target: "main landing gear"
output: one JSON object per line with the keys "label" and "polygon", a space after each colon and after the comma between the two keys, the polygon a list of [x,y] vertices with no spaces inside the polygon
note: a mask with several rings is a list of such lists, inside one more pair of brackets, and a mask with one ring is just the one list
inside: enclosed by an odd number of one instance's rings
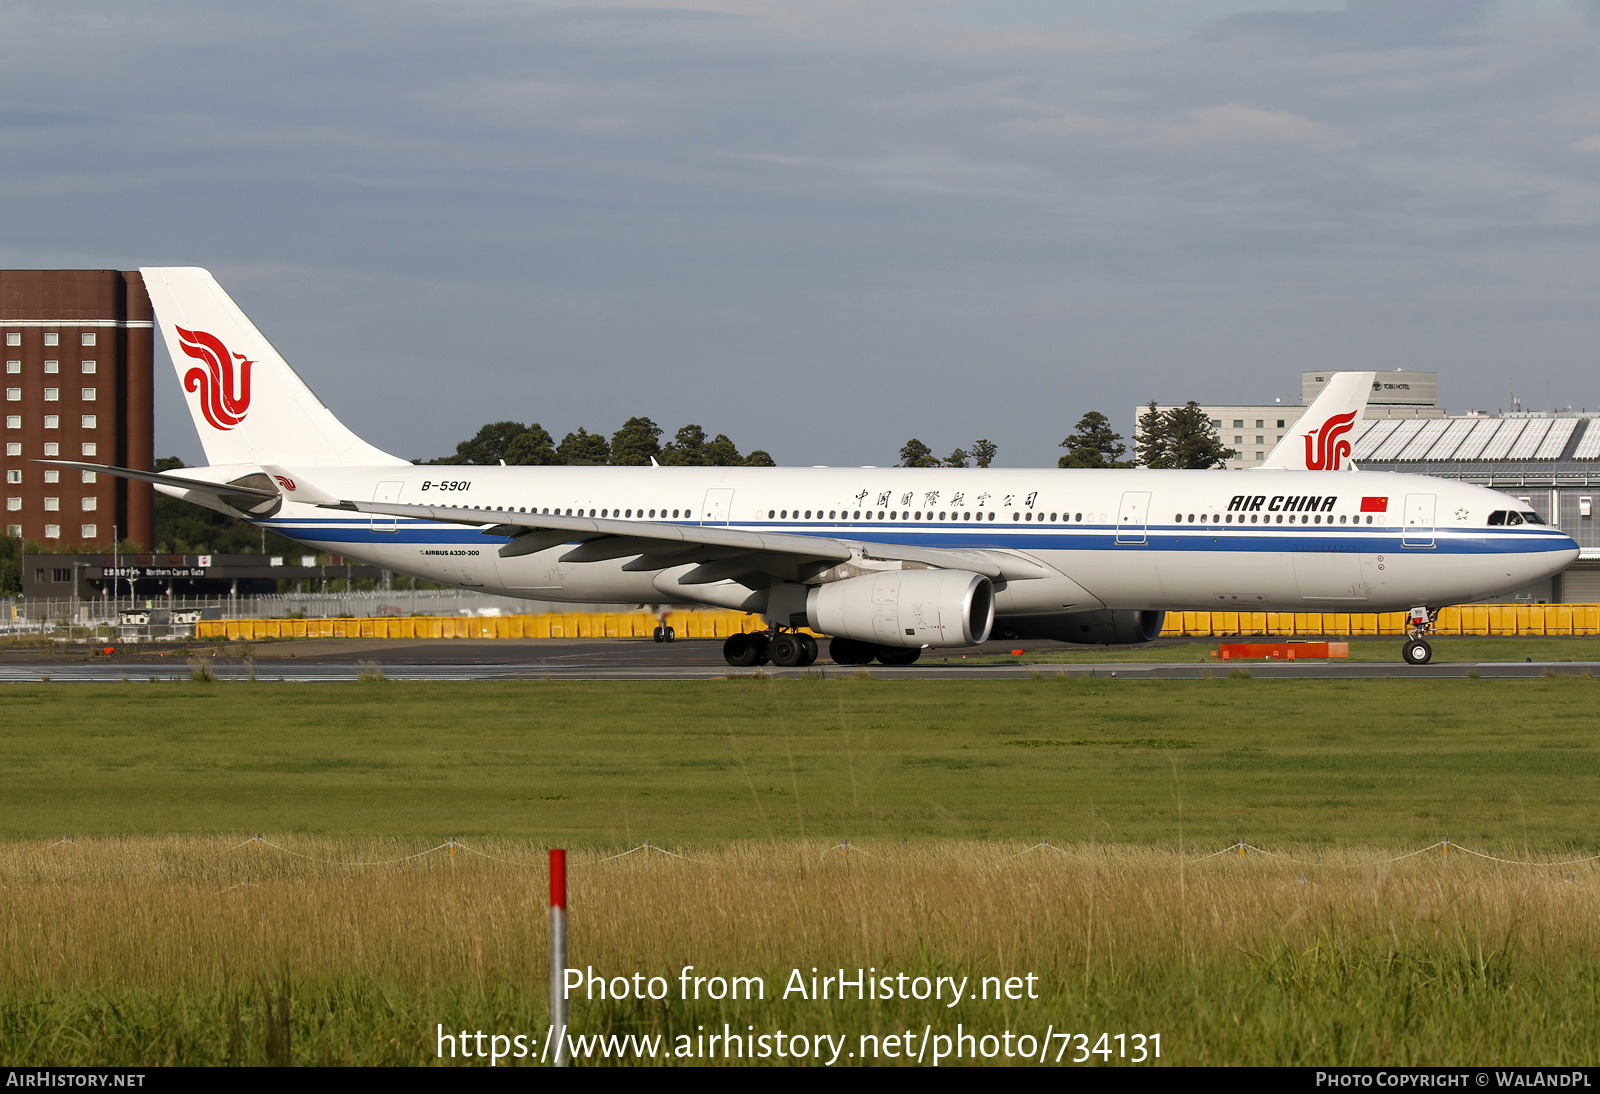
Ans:
{"label": "main landing gear", "polygon": [[1425,665],[1431,660],[1432,652],[1431,646],[1425,639],[1426,634],[1430,632],[1437,618],[1438,613],[1425,607],[1417,607],[1410,610],[1408,615],[1407,638],[1402,652],[1405,662],[1412,665]]}
{"label": "main landing gear", "polygon": [[838,665],[866,665],[875,660],[887,666],[904,666],[914,664],[920,657],[922,649],[884,646],[845,638],[833,638],[830,642],[830,656]]}
{"label": "main landing gear", "polygon": [[771,663],[781,667],[804,667],[814,663],[819,653],[816,639],[807,634],[775,630],[771,633],[736,634],[729,637],[724,643],[724,658],[731,666],[748,667]]}
{"label": "main landing gear", "polygon": [[[724,643],[724,657],[728,664],[737,667],[748,667],[772,664],[781,667],[806,667],[815,662],[819,654],[817,639],[806,633],[776,630],[768,632],[731,635]],[[836,664],[843,666],[868,665],[875,660],[886,666],[908,666],[920,659],[921,649],[884,646],[843,638],[832,638],[829,645],[829,655]]]}

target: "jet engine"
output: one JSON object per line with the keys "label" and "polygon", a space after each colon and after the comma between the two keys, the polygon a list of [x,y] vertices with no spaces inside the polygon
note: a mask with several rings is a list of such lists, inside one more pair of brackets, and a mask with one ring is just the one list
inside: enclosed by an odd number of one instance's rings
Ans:
{"label": "jet engine", "polygon": [[880,645],[905,648],[970,646],[985,641],[994,622],[994,593],[988,577],[961,570],[928,569],[883,571],[824,584],[808,590],[804,623],[816,632]]}
{"label": "jet engine", "polygon": [[1094,611],[1032,616],[1006,616],[996,635],[1011,638],[1047,639],[1061,642],[1081,644],[1144,644],[1158,637],[1164,624],[1165,612],[1144,610],[1100,610]]}

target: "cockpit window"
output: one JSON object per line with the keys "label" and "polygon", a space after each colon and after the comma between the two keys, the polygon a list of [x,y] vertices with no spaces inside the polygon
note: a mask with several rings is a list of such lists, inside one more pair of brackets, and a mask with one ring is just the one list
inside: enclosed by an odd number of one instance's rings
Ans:
{"label": "cockpit window", "polygon": [[1519,514],[1525,523],[1536,525],[1541,525],[1545,523],[1542,519],[1536,512],[1528,511],[1524,511]]}
{"label": "cockpit window", "polygon": [[1507,512],[1506,525],[1520,525],[1524,522],[1521,514],[1515,511]]}
{"label": "cockpit window", "polygon": [[1487,522],[1488,526],[1502,526],[1506,523],[1507,511],[1495,511],[1490,514]]}

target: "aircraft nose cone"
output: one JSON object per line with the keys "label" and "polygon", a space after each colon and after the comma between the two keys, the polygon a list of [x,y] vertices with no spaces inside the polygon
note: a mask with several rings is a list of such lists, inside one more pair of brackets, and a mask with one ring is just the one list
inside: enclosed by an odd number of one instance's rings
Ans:
{"label": "aircraft nose cone", "polygon": [[1563,570],[1577,560],[1580,555],[1580,547],[1574,538],[1569,535],[1563,535],[1565,542],[1555,550],[1551,552],[1552,557],[1549,572],[1553,574]]}

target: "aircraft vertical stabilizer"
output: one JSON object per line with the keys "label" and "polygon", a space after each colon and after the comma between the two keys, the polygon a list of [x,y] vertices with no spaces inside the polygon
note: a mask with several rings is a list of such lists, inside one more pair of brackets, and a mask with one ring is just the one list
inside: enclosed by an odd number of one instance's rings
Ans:
{"label": "aircraft vertical stabilizer", "polygon": [[1342,470],[1351,468],[1351,436],[1362,418],[1375,376],[1375,372],[1340,372],[1334,374],[1321,393],[1257,469],[1316,470]]}
{"label": "aircraft vertical stabilizer", "polygon": [[409,464],[366,443],[337,420],[225,292],[207,270],[192,267],[142,268],[152,305],[210,464],[216,465],[259,464],[265,461],[297,466],[356,465],[369,467]]}

